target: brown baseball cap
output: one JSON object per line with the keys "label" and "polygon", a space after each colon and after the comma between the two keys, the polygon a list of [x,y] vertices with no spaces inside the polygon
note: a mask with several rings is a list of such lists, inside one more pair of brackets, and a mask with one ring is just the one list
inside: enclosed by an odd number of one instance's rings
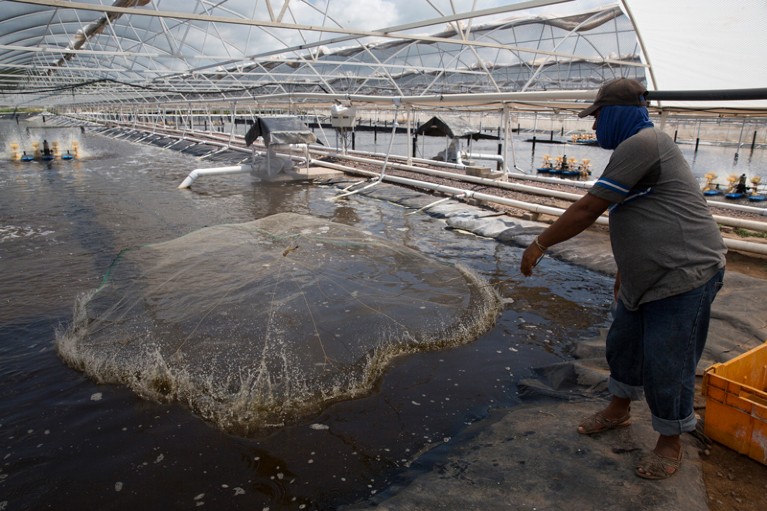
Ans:
{"label": "brown baseball cap", "polygon": [[602,106],[611,105],[642,106],[647,106],[646,98],[647,94],[646,88],[637,80],[628,78],[617,78],[603,84],[599,90],[593,104],[579,113],[578,116],[583,117],[591,115]]}

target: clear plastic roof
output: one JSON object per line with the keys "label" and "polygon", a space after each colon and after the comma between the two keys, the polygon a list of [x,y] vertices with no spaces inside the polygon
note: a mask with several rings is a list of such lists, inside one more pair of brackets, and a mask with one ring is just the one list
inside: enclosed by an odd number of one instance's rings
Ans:
{"label": "clear plastic roof", "polygon": [[[605,5],[587,0],[539,0],[510,2],[498,0],[180,0],[42,0],[2,1],[0,12],[0,104],[13,107],[88,108],[92,107],[209,104],[248,100],[262,104],[329,102],[340,98],[379,104],[404,97],[413,102],[465,105],[515,101],[533,106],[538,101],[588,99],[601,82],[616,76],[627,76],[663,85],[653,62],[664,68],[690,56],[680,67],[686,77],[693,71],[684,66],[702,52],[679,34],[685,19],[647,15],[659,0],[627,1]],[[750,12],[766,11],[762,0],[744,0],[726,8],[735,21],[726,31],[706,34],[708,40],[730,41],[716,55],[724,57],[740,43],[738,23],[759,22]],[[683,0],[673,3],[676,11],[688,4],[687,16],[703,13],[711,18],[713,30],[727,23],[718,17],[725,2]],[[763,72],[734,87],[759,87],[767,83]],[[666,33],[656,61],[646,50]],[[761,32],[754,31],[748,37],[765,42]],[[765,108],[767,102],[757,102],[746,106]],[[692,89],[706,89],[700,81]],[[669,85],[687,84],[666,80]]]}

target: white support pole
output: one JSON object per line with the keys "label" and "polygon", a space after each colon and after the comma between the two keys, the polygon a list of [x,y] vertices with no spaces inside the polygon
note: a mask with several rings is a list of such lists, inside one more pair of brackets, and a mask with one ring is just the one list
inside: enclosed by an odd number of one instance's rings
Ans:
{"label": "white support pole", "polygon": [[508,153],[509,139],[510,119],[509,108],[507,104],[503,104],[502,115],[503,136],[502,143],[502,155],[504,158],[504,163],[503,170],[505,174],[509,174],[509,166],[505,162],[505,157]]}
{"label": "white support pole", "polygon": [[413,154],[412,147],[412,143],[411,126],[413,118],[412,113],[412,105],[407,110],[407,143],[406,141],[407,146],[408,164],[412,165]]}
{"label": "white support pole", "polygon": [[232,102],[231,113],[231,126],[229,140],[229,145],[231,145],[234,139],[235,130],[236,112],[236,102]]}

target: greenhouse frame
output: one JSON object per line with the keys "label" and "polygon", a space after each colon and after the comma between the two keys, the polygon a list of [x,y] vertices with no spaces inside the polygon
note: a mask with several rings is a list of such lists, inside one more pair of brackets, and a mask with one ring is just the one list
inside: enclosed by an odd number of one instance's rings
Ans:
{"label": "greenhouse frame", "polygon": [[353,2],[334,0],[97,0],[73,2],[57,0],[3,1],[0,11],[0,106],[13,110],[41,108],[60,113],[114,112],[135,114],[183,110],[191,115],[234,110],[289,112],[324,110],[341,101],[367,109],[451,109],[574,112],[593,97],[601,82],[621,75],[646,82],[654,111],[715,116],[764,116],[767,109],[767,72],[755,52],[764,47],[767,10],[759,0],[745,0],[732,4],[720,2],[626,0],[606,5],[585,0],[473,1],[427,0],[404,3],[380,0]]}

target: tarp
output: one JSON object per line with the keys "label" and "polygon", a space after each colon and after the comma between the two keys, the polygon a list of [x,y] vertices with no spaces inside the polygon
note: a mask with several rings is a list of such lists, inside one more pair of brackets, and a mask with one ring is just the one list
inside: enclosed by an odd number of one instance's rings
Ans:
{"label": "tarp", "polygon": [[446,136],[452,138],[458,138],[469,137],[475,140],[482,138],[498,139],[496,136],[482,134],[479,129],[473,127],[465,120],[459,117],[439,116],[434,116],[427,121],[421,124],[415,131],[415,135],[434,136]]}
{"label": "tarp", "polygon": [[316,142],[316,136],[305,124],[295,117],[283,116],[276,116],[272,117],[257,117],[253,125],[245,135],[245,142],[248,147],[260,137],[262,137],[266,146],[274,145],[297,144],[310,144]]}

